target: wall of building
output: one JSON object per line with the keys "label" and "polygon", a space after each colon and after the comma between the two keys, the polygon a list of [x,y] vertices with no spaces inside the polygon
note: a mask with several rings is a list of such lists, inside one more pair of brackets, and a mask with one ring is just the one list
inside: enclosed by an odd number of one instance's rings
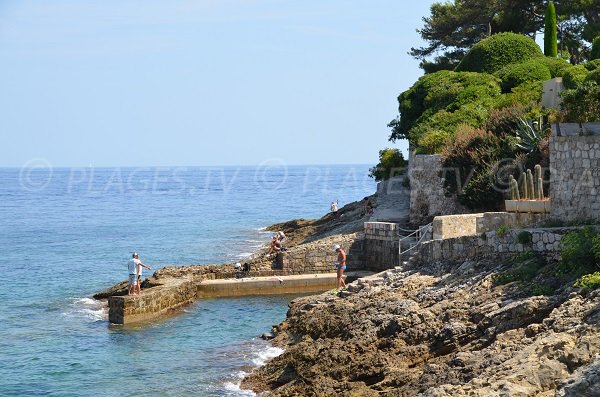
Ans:
{"label": "wall of building", "polygon": [[443,169],[440,155],[412,155],[409,165],[410,195],[410,222],[415,225],[422,225],[430,223],[434,216],[461,213],[468,213],[469,211],[458,203],[455,195],[448,196],[444,188],[445,178],[454,178],[457,176],[452,172]]}
{"label": "wall of building", "polygon": [[550,195],[552,203],[551,217],[557,219],[565,221],[572,221],[580,219],[591,219],[600,220],[600,135],[590,136],[551,136],[549,145],[550,159]]}

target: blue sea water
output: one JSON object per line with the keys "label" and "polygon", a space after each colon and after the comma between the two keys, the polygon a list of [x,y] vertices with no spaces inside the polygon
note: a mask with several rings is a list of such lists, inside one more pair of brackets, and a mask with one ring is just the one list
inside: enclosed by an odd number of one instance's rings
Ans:
{"label": "blue sea water", "polygon": [[261,247],[269,237],[261,228],[276,222],[297,218],[317,218],[326,213],[332,200],[339,199],[340,206],[375,192],[375,182],[367,176],[367,165],[289,166],[275,160],[256,167],[118,168],[53,168],[43,161],[34,161],[22,168],[0,169],[0,381],[0,395],[88,396],[155,395],[240,396],[253,395],[237,387],[243,374],[280,352],[256,337],[284,319],[290,296],[203,300],[187,307],[177,315],[138,326],[109,325],[105,305],[89,298],[94,293],[127,277],[126,261],[134,250],[140,252],[141,259],[155,269],[171,265],[219,263],[237,261]]}

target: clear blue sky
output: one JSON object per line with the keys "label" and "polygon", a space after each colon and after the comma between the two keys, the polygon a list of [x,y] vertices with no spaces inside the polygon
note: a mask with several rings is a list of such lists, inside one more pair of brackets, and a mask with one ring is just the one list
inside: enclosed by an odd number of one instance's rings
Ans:
{"label": "clear blue sky", "polygon": [[377,152],[385,146],[406,148],[406,143],[389,144],[387,123],[397,115],[397,95],[410,86],[421,74],[417,61],[406,54],[410,47],[422,44],[415,29],[422,26],[421,18],[427,15],[432,1],[369,1],[183,0],[1,0],[0,5],[0,166],[20,166],[32,159],[43,158],[55,166],[228,165],[254,165],[275,157],[291,164],[377,163]]}

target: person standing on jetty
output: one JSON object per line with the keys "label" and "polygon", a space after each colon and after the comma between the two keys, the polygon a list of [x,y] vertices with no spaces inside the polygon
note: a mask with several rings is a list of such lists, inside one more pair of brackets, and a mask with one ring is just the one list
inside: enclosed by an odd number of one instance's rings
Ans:
{"label": "person standing on jetty", "polygon": [[346,254],[344,250],[340,246],[336,244],[333,248],[334,252],[338,253],[337,261],[335,263],[337,270],[337,288],[346,288],[346,284],[343,277],[344,272],[347,266],[346,263]]}
{"label": "person standing on jetty", "polygon": [[137,255],[136,258],[138,261],[138,277],[137,290],[137,294],[139,294],[141,293],[142,273],[142,268],[147,268],[145,269],[151,270],[151,267],[144,264],[139,259],[139,255]]}
{"label": "person standing on jetty", "polygon": [[141,291],[140,285],[141,281],[141,277],[142,267],[150,270],[151,268],[140,261],[138,253],[134,252],[131,259],[128,262],[129,278],[129,282],[128,295],[139,295]]}

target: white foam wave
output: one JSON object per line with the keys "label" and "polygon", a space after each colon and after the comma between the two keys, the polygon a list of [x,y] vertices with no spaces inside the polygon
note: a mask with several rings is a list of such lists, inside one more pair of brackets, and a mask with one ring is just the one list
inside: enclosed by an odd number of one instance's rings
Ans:
{"label": "white foam wave", "polygon": [[65,316],[74,317],[82,317],[94,321],[103,321],[108,319],[108,308],[106,303],[89,298],[76,298],[69,306],[67,310],[61,314]]}
{"label": "white foam wave", "polygon": [[267,347],[267,348],[256,353],[256,357],[251,360],[257,366],[263,366],[267,361],[280,355],[285,351],[280,348],[272,346]]}
{"label": "white foam wave", "polygon": [[240,397],[254,397],[258,395],[250,390],[245,390],[240,388],[241,380],[248,374],[244,371],[240,371],[232,374],[236,381],[231,381],[223,383],[223,388],[233,396]]}

